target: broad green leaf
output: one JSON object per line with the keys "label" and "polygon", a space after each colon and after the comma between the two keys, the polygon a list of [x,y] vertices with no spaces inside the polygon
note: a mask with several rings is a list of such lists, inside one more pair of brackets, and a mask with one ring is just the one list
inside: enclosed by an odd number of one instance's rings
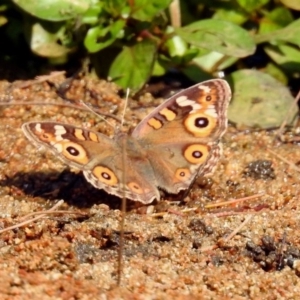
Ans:
{"label": "broad green leaf", "polygon": [[182,38],[176,35],[169,39],[167,43],[169,49],[169,53],[171,57],[178,56],[183,56],[185,53],[187,49],[187,45],[185,41],[181,39]]}
{"label": "broad green leaf", "polygon": [[284,41],[289,42],[298,46],[300,46],[300,33],[299,35],[300,29],[300,19],[298,19],[286,27],[282,29],[269,33],[256,35],[254,40],[258,43],[267,42],[271,42],[275,43],[277,41]]}
{"label": "broad green leaf", "polygon": [[[200,67],[204,70],[209,73],[214,73],[212,72],[223,70],[224,68],[229,66],[234,63],[237,59],[232,57],[228,58],[225,55],[218,52],[212,51],[209,52],[203,55],[197,56],[197,57],[193,59],[193,63]],[[227,60],[228,64],[224,65]]]}
{"label": "broad green leaf", "polygon": [[211,79],[211,75],[205,72],[195,65],[188,65],[184,67],[181,70],[187,77],[196,82],[200,82],[206,80]]}
{"label": "broad green leaf", "polygon": [[[269,128],[279,126],[286,117],[291,105],[294,100],[288,88],[278,81],[269,75],[255,70],[239,70],[231,74],[230,78],[234,86],[234,95],[228,110],[229,120],[240,126],[246,126],[264,128]],[[294,113],[288,121],[288,124],[292,122],[297,113],[297,109],[295,109]]]}
{"label": "broad green leaf", "polygon": [[175,29],[175,32],[184,40],[188,43],[197,47],[207,49],[235,57],[244,57],[253,54],[255,50],[255,45],[253,39],[247,31],[232,23],[221,20],[201,20],[203,21],[198,21],[184,27]]}
{"label": "broad green leaf", "polygon": [[[37,55],[44,57],[59,60],[62,64],[67,58],[67,54],[72,50],[58,43],[61,32],[57,31],[56,33],[51,33],[44,28],[41,23],[36,23],[31,26],[30,40],[29,41],[31,50]],[[63,28],[60,29],[63,30]]]}
{"label": "broad green leaf", "polygon": [[193,59],[193,62],[207,72],[210,73],[214,71],[215,71],[217,65],[220,60],[224,59],[225,55],[218,52],[213,51],[209,51],[208,53],[197,57]]}
{"label": "broad green leaf", "polygon": [[140,89],[150,77],[152,73],[153,65],[155,60],[156,54],[157,49],[156,44],[149,40],[143,40],[130,47],[126,46],[116,58],[112,64],[109,71],[109,77],[122,87],[125,88],[131,88],[134,93]]}
{"label": "broad green leaf", "polygon": [[199,53],[199,49],[192,47],[188,49],[187,49],[183,56],[181,58],[182,64],[186,64],[185,65],[191,62],[192,62],[193,59],[197,57]]}
{"label": "broad green leaf", "polygon": [[300,53],[299,49],[290,45],[281,44],[281,45],[274,46],[268,45],[264,47],[265,52],[272,58],[272,60],[282,68],[286,70],[293,71],[298,73],[299,71],[300,59]]}
{"label": "broad green leaf", "polygon": [[95,0],[72,0],[74,1],[66,0],[12,0],[14,3],[29,14],[36,17],[44,20],[53,21],[61,21],[71,19],[76,17],[84,13],[92,5]]}
{"label": "broad green leaf", "polygon": [[172,57],[179,56],[183,56],[187,50],[187,44],[181,37],[177,35],[173,35],[170,39],[168,39],[165,45],[167,47],[169,55]]}
{"label": "broad green leaf", "polygon": [[276,30],[280,29],[286,26],[292,22],[293,21],[293,17],[291,13],[287,8],[283,7],[278,7],[273,10],[272,11],[267,13],[261,20],[259,24],[259,33],[262,34],[272,32]]}
{"label": "broad green leaf", "polygon": [[213,17],[213,19],[218,19],[230,22],[237,24],[241,24],[245,22],[246,21],[248,17],[246,13],[240,9],[240,10],[234,7],[230,7],[229,9],[227,8],[222,8],[217,10]]}
{"label": "broad green leaf", "polygon": [[166,9],[172,1],[173,0],[151,0],[153,1],[145,0],[136,0],[131,2],[133,3],[133,4],[131,8],[131,17],[138,20],[143,21],[152,21],[152,19]]}
{"label": "broad green leaf", "polygon": [[89,9],[85,12],[81,18],[81,23],[84,24],[88,24],[93,25],[99,22],[99,14],[101,13],[103,4],[99,2],[100,3],[98,3],[94,5],[89,7]]}
{"label": "broad green leaf", "polygon": [[[166,41],[165,46],[167,50],[168,54],[168,56],[172,58],[173,61],[176,65],[176,63],[180,64],[189,62],[191,59],[197,55],[198,51],[197,49],[190,49],[185,41],[179,36],[175,34],[176,35],[171,35],[171,37]],[[174,28],[170,26],[166,29],[166,34],[169,34],[174,32]]]}
{"label": "broad green leaf", "polygon": [[89,29],[86,35],[84,42],[85,47],[87,48],[89,52],[94,53],[99,51],[107,47],[113,43],[117,38],[122,38],[123,34],[123,29],[127,21],[120,19],[108,26],[104,27],[104,28],[100,26],[94,27]]}
{"label": "broad green leaf", "polygon": [[253,11],[258,9],[260,8],[269,2],[271,0],[237,0],[238,4],[244,9],[249,12],[253,12]]}
{"label": "broad green leaf", "polygon": [[158,60],[156,60],[153,67],[152,76],[161,76],[165,75],[166,71],[166,69],[162,66]]}
{"label": "broad green leaf", "polygon": [[271,62],[270,63],[269,62],[265,68],[264,67],[264,72],[270,75],[285,85],[289,84],[288,83],[288,79],[287,77],[281,69],[275,64]]}
{"label": "broad green leaf", "polygon": [[286,6],[289,8],[296,10],[300,10],[300,1],[298,0],[280,0],[280,2],[281,2]]}
{"label": "broad green leaf", "polygon": [[285,7],[278,7],[273,10],[269,12],[266,16],[275,23],[282,27],[287,26],[292,22],[294,21],[293,15],[292,14],[290,10]]}

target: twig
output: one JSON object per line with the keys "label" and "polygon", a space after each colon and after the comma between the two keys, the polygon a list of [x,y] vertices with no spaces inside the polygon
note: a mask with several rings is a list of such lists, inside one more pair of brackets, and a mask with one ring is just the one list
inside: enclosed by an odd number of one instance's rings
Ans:
{"label": "twig", "polygon": [[64,201],[63,200],[59,200],[54,206],[48,210],[44,212],[42,212],[42,214],[36,217],[29,220],[26,220],[22,222],[6,228],[1,230],[0,229],[0,234],[13,229],[18,228],[20,227],[28,224],[44,217],[47,213],[52,212],[64,203]]}
{"label": "twig", "polygon": [[235,229],[230,235],[225,238],[221,238],[218,242],[217,244],[211,246],[205,247],[204,247],[200,249],[201,253],[213,250],[218,248],[220,244],[222,244],[226,243],[236,235],[251,219],[253,216],[254,215],[249,215],[242,223],[242,224]]}
{"label": "twig", "polygon": [[286,163],[293,169],[299,172],[300,172],[300,168],[299,168],[293,163],[288,160],[282,156],[278,154],[272,150],[267,148],[266,150],[281,160]]}
{"label": "twig", "polygon": [[226,237],[227,238],[222,239],[225,243],[227,242],[235,236],[248,222],[252,219],[253,215],[249,215],[243,222],[243,223],[234,230],[231,234]]}
{"label": "twig", "polygon": [[204,207],[206,208],[212,208],[226,205],[230,204],[234,204],[248,200],[263,196],[264,194],[265,193],[260,193],[258,194],[257,194],[245,197],[238,199],[231,199],[227,201],[224,201],[216,203],[209,204]]}
{"label": "twig", "polygon": [[30,216],[39,215],[57,214],[77,214],[82,216],[86,216],[87,215],[86,213],[73,211],[67,210],[62,210],[54,211],[46,210],[48,211],[44,211],[34,212],[29,214],[21,218],[21,220],[25,218],[25,220],[29,218]]}

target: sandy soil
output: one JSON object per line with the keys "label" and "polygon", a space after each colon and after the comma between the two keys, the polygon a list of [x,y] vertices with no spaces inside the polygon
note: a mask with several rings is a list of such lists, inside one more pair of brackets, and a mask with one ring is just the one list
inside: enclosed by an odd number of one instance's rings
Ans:
{"label": "sandy soil", "polygon": [[[300,161],[299,145],[277,142],[273,132],[239,132],[231,126],[224,138],[224,155],[212,177],[197,180],[187,198],[182,203],[179,196],[164,195],[165,201],[146,207],[138,207],[133,203],[129,203],[124,230],[125,243],[122,256],[123,262],[121,284],[117,285],[121,212],[119,199],[94,188],[85,180],[80,172],[68,168],[47,151],[36,149],[24,136],[20,128],[23,122],[37,120],[53,120],[91,128],[112,136],[114,129],[91,112],[57,105],[29,105],[30,102],[63,104],[54,91],[66,79],[61,75],[49,79],[54,85],[44,82],[0,82],[0,103],[19,103],[2,107],[0,129],[0,227],[5,228],[21,221],[25,215],[51,208],[60,200],[65,200],[59,210],[69,211],[59,214],[52,214],[24,226],[0,234],[0,299],[227,299],[298,299],[300,292],[300,210],[299,198],[300,188],[299,171],[266,149],[270,149],[295,165]],[[123,103],[115,85],[86,78],[72,82],[68,97],[94,104],[104,113],[121,116]],[[129,131],[155,106],[161,101],[146,95],[138,101],[130,100],[125,119],[125,126]],[[260,194],[260,196],[242,203],[225,205],[218,208],[208,208],[208,204]],[[226,239],[236,228],[237,232],[230,240]],[[108,121],[116,126],[116,120],[107,117]]]}

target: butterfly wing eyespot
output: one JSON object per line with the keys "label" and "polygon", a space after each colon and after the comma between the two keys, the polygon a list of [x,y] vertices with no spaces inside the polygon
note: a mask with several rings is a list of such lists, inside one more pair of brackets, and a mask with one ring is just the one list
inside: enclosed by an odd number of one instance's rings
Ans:
{"label": "butterfly wing eyespot", "polygon": [[59,153],[60,153],[64,156],[71,161],[73,161],[82,165],[84,165],[88,163],[89,162],[89,158],[87,152],[84,148],[84,147],[76,143],[72,142],[67,142],[61,141],[63,142],[58,142],[53,145]]}
{"label": "butterfly wing eyespot", "polygon": [[216,128],[217,124],[217,118],[200,112],[201,113],[195,113],[188,115],[186,119],[184,121],[184,126],[187,131],[191,133],[196,137],[208,137],[213,131]]}
{"label": "butterfly wing eyespot", "polygon": [[175,175],[176,181],[183,182],[181,181],[186,181],[190,179],[192,175],[189,169],[185,168],[180,168],[176,170]]}
{"label": "butterfly wing eyespot", "polygon": [[92,170],[92,174],[100,181],[106,185],[111,186],[115,186],[118,184],[118,180],[115,174],[112,170],[107,167],[101,166],[97,166]]}
{"label": "butterfly wing eyespot", "polygon": [[184,149],[183,155],[184,157],[189,163],[194,164],[199,164],[199,165],[205,162],[207,159],[209,155],[209,148],[207,145],[197,144],[193,144],[188,146]]}
{"label": "butterfly wing eyespot", "polygon": [[44,132],[39,134],[38,135],[38,136],[41,141],[50,143],[51,141],[55,141],[55,137],[53,135],[49,133]]}
{"label": "butterfly wing eyespot", "polygon": [[134,193],[139,194],[143,194],[145,191],[143,189],[138,183],[134,182],[131,182],[127,183],[128,188]]}

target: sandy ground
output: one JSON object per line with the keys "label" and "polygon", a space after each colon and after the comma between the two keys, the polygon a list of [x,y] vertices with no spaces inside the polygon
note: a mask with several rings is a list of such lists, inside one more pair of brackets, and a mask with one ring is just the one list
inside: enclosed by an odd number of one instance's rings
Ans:
{"label": "sandy ground", "polygon": [[[185,201],[180,203],[181,196],[164,195],[164,201],[145,207],[139,207],[130,201],[125,221],[124,231],[120,227],[121,214],[120,207],[121,200],[91,186],[78,171],[69,168],[59,161],[50,152],[36,149],[24,136],[20,128],[25,121],[53,120],[86,127],[112,136],[114,129],[91,112],[57,105],[28,105],[33,101],[41,104],[54,103],[63,103],[57,96],[54,87],[47,82],[12,82],[0,81],[0,103],[17,103],[21,105],[9,105],[1,107],[0,140],[0,228],[6,228],[23,220],[25,215],[49,209],[62,199],[64,203],[57,209],[67,211],[59,214],[52,214],[23,226],[0,234],[0,299],[227,299],[300,299],[300,231],[299,198],[300,188],[299,171],[273,154],[269,149],[296,165],[300,162],[299,145],[277,142],[272,131],[242,132],[230,127],[224,138],[224,155],[212,177],[197,180]],[[72,83],[68,96],[76,100],[81,99],[98,107],[101,112],[121,117],[123,102],[114,85],[85,78]],[[125,119],[125,125],[128,130],[133,127],[162,100],[153,100],[148,94],[138,101],[130,100]],[[120,231],[124,232],[125,243],[122,255],[121,285],[117,285]],[[239,203],[223,205],[218,208],[207,208],[212,203],[245,197],[253,195],[258,197]],[[56,86],[64,82],[63,75],[49,79]],[[237,233],[227,241],[228,236],[237,228]],[[108,121],[117,126],[115,120],[107,117]]]}

